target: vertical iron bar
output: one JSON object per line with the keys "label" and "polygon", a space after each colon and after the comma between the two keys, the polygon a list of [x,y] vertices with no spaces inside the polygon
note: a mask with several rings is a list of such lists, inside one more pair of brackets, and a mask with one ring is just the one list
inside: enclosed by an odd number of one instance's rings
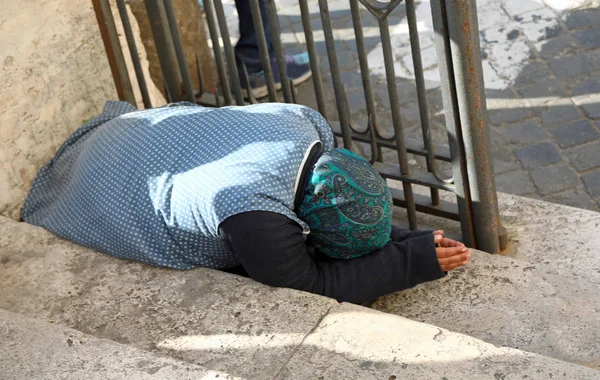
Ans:
{"label": "vertical iron bar", "polygon": [[[426,90],[424,80],[420,44],[416,16],[414,0],[405,0],[406,12],[409,29],[410,41],[417,92],[418,102],[423,140],[426,153],[426,160],[427,170],[437,175],[436,165],[431,138],[431,133],[425,92]],[[438,205],[440,200],[439,195],[439,190],[435,189],[430,189],[430,193],[433,205]]]}
{"label": "vertical iron bar", "polygon": [[[406,175],[410,174],[403,132],[399,106],[399,102],[394,65],[394,60],[391,42],[390,38],[388,21],[384,17],[379,23],[386,75],[393,124],[401,174]],[[405,197],[410,228],[414,230],[417,228],[416,212],[416,208],[411,184],[403,181],[403,189]]]}
{"label": "vertical iron bar", "polygon": [[[250,104],[254,104],[258,103],[251,88],[248,88],[247,95],[248,100]],[[245,83],[249,84],[249,77],[246,66],[243,62],[239,62],[242,66],[242,73]]]}
{"label": "vertical iron bar", "polygon": [[351,137],[350,126],[350,122],[347,116],[347,108],[345,104],[345,98],[344,89],[339,70],[330,18],[327,0],[319,0],[319,5],[321,13],[322,24],[326,45],[330,69],[332,77],[338,113],[344,146],[346,149],[353,150],[353,143]]}
{"label": "vertical iron bar", "polygon": [[232,104],[232,94],[231,94],[229,81],[223,58],[219,39],[219,35],[216,24],[212,0],[204,0],[203,4],[210,35],[213,47],[214,56],[221,85],[222,85],[223,95],[224,101],[226,105]]}
{"label": "vertical iron bar", "polygon": [[166,15],[173,43],[178,64],[186,95],[188,101],[195,103],[196,100],[184,52],[173,8],[171,0],[163,0]]}
{"label": "vertical iron bar", "polygon": [[[253,22],[258,44],[261,62],[268,91],[269,97],[269,101],[273,102],[277,102],[278,100],[277,94],[274,82],[271,64],[271,58],[268,49],[259,3],[260,0],[250,0],[250,5],[252,14]],[[247,82],[248,92],[252,90],[249,82]]]}
{"label": "vertical iron bar", "polygon": [[476,7],[475,0],[446,0],[448,28],[451,42],[452,61],[455,75],[456,90],[463,136],[475,228],[477,248],[492,253],[498,253],[501,249],[499,241],[500,224],[494,179],[494,174],[490,151],[491,147],[483,81]]}
{"label": "vertical iron bar", "polygon": [[350,0],[350,4],[354,30],[357,49],[365,99],[368,117],[368,126],[372,142],[371,147],[371,163],[375,162],[382,154],[380,146],[375,142],[377,135],[377,118],[372,90],[370,76],[370,72],[368,64],[366,48],[365,49],[364,37],[358,5],[358,0]]}
{"label": "vertical iron bar", "polygon": [[287,75],[287,67],[281,40],[279,28],[279,24],[277,16],[276,7],[274,0],[264,0],[270,28],[271,37],[273,41],[273,47],[275,52],[275,56],[280,75],[280,80],[283,92],[284,100],[287,103],[292,103],[293,99],[289,82],[289,79]]}
{"label": "vertical iron bar", "polygon": [[[222,2],[221,0],[214,0],[214,5],[220,30],[225,52],[225,56],[229,70],[230,77],[231,77],[234,96],[238,105],[243,105],[245,104],[242,92],[240,81],[238,68],[236,62],[234,51],[231,42]],[[205,3],[211,3],[213,0],[209,0]]]}
{"label": "vertical iron bar", "polygon": [[327,118],[327,113],[323,88],[323,83],[321,79],[321,74],[319,69],[318,56],[316,50],[310,17],[310,13],[308,7],[307,0],[299,0],[302,22],[305,36],[307,52],[308,52],[311,69],[312,73],[313,83],[318,110],[324,118]]}
{"label": "vertical iron bar", "polygon": [[435,42],[441,81],[440,86],[443,102],[446,128],[448,135],[456,197],[460,219],[463,242],[470,247],[475,247],[476,245],[471,206],[470,191],[465,159],[463,142],[459,119],[453,68],[450,54],[450,44],[447,25],[445,17],[446,12],[444,0],[431,0],[432,17],[435,34]]}
{"label": "vertical iron bar", "polygon": [[127,42],[133,65],[143,102],[145,108],[152,108],[152,106],[142,68],[131,25],[127,11],[126,5],[124,0],[117,0],[117,4],[120,16]]}
{"label": "vertical iron bar", "polygon": [[127,68],[119,41],[115,23],[112,14],[108,0],[92,0],[93,5],[99,27],[115,85],[119,99],[130,103],[135,106],[136,102],[129,76]]}
{"label": "vertical iron bar", "polygon": [[179,85],[179,79],[174,68],[174,63],[172,55],[173,48],[172,41],[166,28],[166,21],[160,5],[159,0],[144,0],[159,60],[164,80],[169,93],[174,101],[181,101],[181,93]]}

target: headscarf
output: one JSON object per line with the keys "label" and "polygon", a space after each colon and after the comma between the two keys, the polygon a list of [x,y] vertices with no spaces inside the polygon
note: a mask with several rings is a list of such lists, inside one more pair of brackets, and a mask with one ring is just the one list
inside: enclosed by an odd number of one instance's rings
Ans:
{"label": "headscarf", "polygon": [[385,181],[365,159],[345,149],[333,149],[323,154],[317,161],[308,182],[304,198],[298,213],[299,217],[311,227],[310,241],[322,252],[331,257],[342,259],[355,258],[372,252],[385,246],[390,240],[393,206],[390,191]]}

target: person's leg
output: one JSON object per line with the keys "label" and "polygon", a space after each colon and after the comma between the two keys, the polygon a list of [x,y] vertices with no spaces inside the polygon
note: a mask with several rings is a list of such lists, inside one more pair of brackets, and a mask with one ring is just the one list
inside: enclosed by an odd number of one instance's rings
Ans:
{"label": "person's leg", "polygon": [[[237,0],[235,1],[239,19],[239,23],[240,37],[235,47],[235,52],[237,60],[244,63],[249,74],[257,73],[262,71],[262,67],[256,33],[254,26],[250,4],[250,0]],[[273,46],[269,29],[269,24],[266,15],[266,10],[263,1],[259,1],[265,35],[270,56],[273,56]]]}

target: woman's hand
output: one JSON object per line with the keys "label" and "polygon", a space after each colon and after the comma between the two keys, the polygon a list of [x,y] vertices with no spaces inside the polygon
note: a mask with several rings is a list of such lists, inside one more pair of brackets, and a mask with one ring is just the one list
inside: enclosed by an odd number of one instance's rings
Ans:
{"label": "woman's hand", "polygon": [[434,242],[436,245],[436,253],[441,269],[445,272],[456,269],[467,264],[472,255],[469,249],[465,247],[463,243],[455,241],[451,239],[443,237],[443,231],[439,230],[433,233],[434,237]]}

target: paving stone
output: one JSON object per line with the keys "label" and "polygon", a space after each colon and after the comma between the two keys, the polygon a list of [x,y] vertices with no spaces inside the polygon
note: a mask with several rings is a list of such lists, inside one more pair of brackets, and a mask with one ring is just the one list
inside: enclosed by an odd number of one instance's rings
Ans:
{"label": "paving stone", "polygon": [[363,92],[356,92],[352,93],[346,93],[346,97],[349,109],[352,114],[359,112],[364,111],[366,107],[366,104]]}
{"label": "paving stone", "polygon": [[534,61],[527,64],[521,71],[515,81],[515,84],[520,85],[526,85],[532,83],[536,83],[545,79],[549,77],[550,73],[545,63],[538,61]]}
{"label": "paving stone", "polygon": [[556,79],[550,79],[525,87],[518,89],[519,94],[524,98],[552,97],[560,96],[564,96],[565,94],[561,87],[559,83]]}
{"label": "paving stone", "polygon": [[545,195],[562,191],[567,189],[576,187],[579,182],[577,174],[570,168],[563,165],[556,166],[537,169],[531,172],[531,175],[536,186],[541,194]]}
{"label": "paving stone", "polygon": [[588,96],[584,97],[575,99],[576,103],[583,109],[587,117],[594,119],[600,119],[600,94],[595,94]]}
{"label": "paving stone", "polygon": [[546,142],[542,143],[517,149],[513,151],[525,169],[534,169],[540,167],[552,165],[561,161],[561,157],[559,152],[553,144]]}
{"label": "paving stone", "polygon": [[505,10],[509,15],[513,16],[518,15],[539,9],[544,8],[544,4],[541,2],[530,1],[516,0],[503,0],[502,4]]}
{"label": "paving stone", "polygon": [[596,9],[582,9],[569,12],[565,20],[565,24],[567,25],[569,29],[574,29],[590,27],[598,26],[600,18],[600,12]]}
{"label": "paving stone", "polygon": [[551,124],[556,123],[563,122],[576,119],[582,116],[575,106],[571,105],[555,105],[547,108],[547,110],[542,112],[541,116],[543,124]]}
{"label": "paving stone", "polygon": [[590,197],[585,190],[581,189],[571,189],[566,191],[544,197],[544,200],[551,202],[570,206],[584,209],[588,209],[592,208],[594,203]]}
{"label": "paving stone", "polygon": [[353,92],[358,91],[363,89],[362,85],[362,81],[361,77],[360,72],[354,71],[349,71],[340,73],[341,81],[346,91]]}
{"label": "paving stone", "polygon": [[513,171],[511,172],[504,173],[495,176],[496,186],[497,191],[513,194],[519,195],[523,194],[527,194],[535,192],[535,188],[533,184],[525,171]]}
{"label": "paving stone", "polygon": [[600,137],[600,135],[589,121],[585,119],[583,119],[561,126],[555,128],[551,130],[552,135],[560,148],[569,148],[573,146],[582,144],[598,138]]}
{"label": "paving stone", "polygon": [[[550,60],[548,65],[554,74],[560,79],[566,79],[589,74],[591,70],[588,60],[585,54],[578,54],[576,55]],[[597,37],[600,41],[600,32]]]}
{"label": "paving stone", "polygon": [[496,109],[488,111],[488,115],[491,123],[494,125],[499,125],[507,123],[513,123],[520,120],[524,119],[530,116],[529,110],[525,108],[507,108],[503,109]]}
{"label": "paving stone", "polygon": [[587,78],[582,82],[572,88],[572,96],[579,96],[593,94],[600,93],[600,75],[595,77]]}
{"label": "paving stone", "polygon": [[500,145],[495,143],[492,139],[492,153],[494,170],[496,174],[500,174],[505,172],[510,171],[516,170],[521,168],[520,164],[517,162],[512,151],[504,146],[507,144]]}
{"label": "paving stone", "polygon": [[592,28],[584,30],[573,33],[575,37],[581,46],[585,49],[595,49],[600,48],[600,29],[596,28]]}
{"label": "paving stone", "polygon": [[600,197],[600,170],[595,171],[581,176],[586,188],[591,195],[595,197]]}
{"label": "paving stone", "polygon": [[541,58],[546,59],[561,57],[561,56],[574,53],[581,48],[578,44],[576,39],[570,35],[563,35],[551,40],[541,42],[536,44],[536,47],[539,53],[538,54]]}
{"label": "paving stone", "polygon": [[514,144],[530,144],[545,139],[548,135],[543,129],[538,126],[536,122],[532,121],[528,121],[524,122],[507,126],[504,130],[504,136],[509,143]]}
{"label": "paving stone", "polygon": [[583,172],[600,166],[600,142],[586,145],[580,147],[574,148],[566,153],[569,159],[578,172]]}

